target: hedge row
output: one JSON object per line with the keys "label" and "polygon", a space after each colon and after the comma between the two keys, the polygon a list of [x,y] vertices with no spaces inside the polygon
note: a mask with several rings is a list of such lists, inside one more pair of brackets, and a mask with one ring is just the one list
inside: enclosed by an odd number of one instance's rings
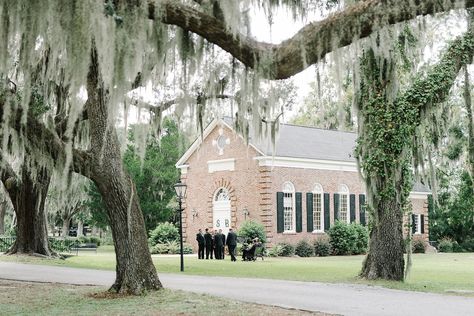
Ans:
{"label": "hedge row", "polygon": [[338,221],[329,229],[327,236],[321,236],[310,242],[306,240],[301,240],[295,245],[287,243],[279,243],[269,250],[269,256],[291,256],[296,255],[302,257],[338,255],[351,255],[362,254],[366,252],[368,247],[368,232],[366,227],[356,223],[349,224]]}

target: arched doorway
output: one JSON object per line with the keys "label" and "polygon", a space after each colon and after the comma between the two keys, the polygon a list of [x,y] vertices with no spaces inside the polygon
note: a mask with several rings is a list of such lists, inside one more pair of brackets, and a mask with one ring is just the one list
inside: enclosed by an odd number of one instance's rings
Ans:
{"label": "arched doorway", "polygon": [[230,199],[229,192],[226,188],[220,188],[215,192],[213,200],[213,228],[218,230],[221,229],[226,236],[231,226],[231,203]]}

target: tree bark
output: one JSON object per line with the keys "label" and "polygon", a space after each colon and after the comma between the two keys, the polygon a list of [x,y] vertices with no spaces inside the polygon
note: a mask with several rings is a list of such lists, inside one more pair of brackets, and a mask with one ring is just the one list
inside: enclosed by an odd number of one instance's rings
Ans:
{"label": "tree bark", "polygon": [[403,215],[402,206],[393,198],[389,199],[385,199],[375,207],[377,222],[374,224],[370,233],[369,248],[369,252],[363,264],[361,276],[370,279],[378,279],[395,280],[400,281],[404,279],[404,243],[402,227],[403,227]]}
{"label": "tree bark", "polygon": [[5,219],[7,207],[7,203],[4,199],[4,201],[0,202],[0,235],[3,235],[5,232]]}
{"label": "tree bark", "polygon": [[77,237],[84,236],[83,231],[83,221],[79,220],[78,222],[77,233]]}
{"label": "tree bark", "polygon": [[109,117],[107,92],[100,77],[97,53],[94,47],[91,53],[91,61],[87,81],[88,100],[86,109],[90,124],[92,179],[95,183],[104,201],[113,236],[116,256],[116,280],[110,290],[119,293],[139,294],[148,290],[156,290],[163,287],[159,279],[149,251],[144,220],[133,180],[125,169],[123,165],[119,141],[115,127],[115,120]]}
{"label": "tree bark", "polygon": [[69,236],[69,230],[71,218],[69,217],[63,217],[62,231],[61,236],[65,238]]}
{"label": "tree bark", "polygon": [[23,166],[21,170],[21,183],[14,184],[6,182],[5,186],[11,198],[17,220],[16,230],[17,230],[15,242],[6,254],[18,254],[16,253],[30,254],[35,253],[47,256],[52,255],[48,239],[46,214],[44,209],[46,196],[48,190],[50,179],[50,175],[46,168],[41,168],[37,169],[36,178],[32,178],[31,170],[27,170],[27,166]]}
{"label": "tree bark", "polygon": [[468,140],[467,144],[468,148],[468,158],[469,174],[474,182],[474,121],[472,105],[471,92],[471,88],[468,70],[466,65],[464,68],[465,83],[464,86],[464,95],[468,124]]}

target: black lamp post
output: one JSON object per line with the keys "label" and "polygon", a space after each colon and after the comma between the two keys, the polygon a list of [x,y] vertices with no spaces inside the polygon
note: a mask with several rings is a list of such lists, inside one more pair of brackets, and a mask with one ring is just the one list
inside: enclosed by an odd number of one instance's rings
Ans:
{"label": "black lamp post", "polygon": [[179,219],[180,225],[179,229],[180,239],[180,271],[183,272],[184,270],[183,246],[183,241],[182,220],[182,213],[184,210],[182,207],[182,200],[185,198],[186,194],[186,188],[187,188],[186,184],[183,183],[182,184],[180,180],[179,182],[174,185],[174,186],[176,193],[179,206],[178,210],[179,214]]}

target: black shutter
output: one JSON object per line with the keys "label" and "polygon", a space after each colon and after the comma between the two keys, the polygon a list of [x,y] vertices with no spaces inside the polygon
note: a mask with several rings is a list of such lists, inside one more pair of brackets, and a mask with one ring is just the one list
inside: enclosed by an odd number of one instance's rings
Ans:
{"label": "black shutter", "polygon": [[284,196],[283,192],[277,192],[277,233],[282,233],[284,230],[284,216],[283,197]]}
{"label": "black shutter", "polygon": [[307,232],[312,232],[313,230],[313,194],[311,193],[306,193],[306,201],[307,221]]}
{"label": "black shutter", "polygon": [[296,232],[302,232],[302,193],[300,192],[296,192],[295,196],[296,198]]}
{"label": "black shutter", "polygon": [[350,223],[355,222],[356,218],[355,207],[355,194],[350,194]]}
{"label": "black shutter", "polygon": [[328,193],[324,193],[324,229],[325,231],[329,230],[330,226],[330,194]]}
{"label": "black shutter", "polygon": [[420,216],[421,234],[424,234],[425,233],[424,226],[424,216],[422,213]]}
{"label": "black shutter", "polygon": [[340,195],[337,193],[335,193],[334,196],[334,222],[336,222],[339,218],[339,213]]}
{"label": "black shutter", "polygon": [[365,195],[363,194],[359,194],[359,207],[360,223],[364,226],[366,226],[367,225],[366,220],[366,216]]}
{"label": "black shutter", "polygon": [[412,214],[411,216],[411,220],[412,234],[415,234],[416,232],[415,217],[416,216],[417,216],[416,214]]}

